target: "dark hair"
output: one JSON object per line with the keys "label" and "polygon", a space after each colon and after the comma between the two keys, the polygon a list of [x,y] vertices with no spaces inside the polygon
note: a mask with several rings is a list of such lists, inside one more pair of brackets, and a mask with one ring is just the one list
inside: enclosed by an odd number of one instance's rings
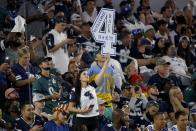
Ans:
{"label": "dark hair", "polygon": [[183,11],[183,12],[187,10],[188,9],[190,8],[188,6],[184,6]]}
{"label": "dark hair", "polygon": [[89,4],[87,3],[90,2],[95,2],[95,0],[86,0],[85,5]]}
{"label": "dark hair", "polygon": [[190,41],[185,49],[184,47],[183,49],[182,44],[182,42],[179,42],[177,51],[177,55],[183,59],[184,59],[188,67],[190,65],[192,61],[191,58],[190,44]]}
{"label": "dark hair", "polygon": [[62,16],[57,16],[55,19],[55,23],[66,23],[67,20],[66,17]]}
{"label": "dark hair", "polygon": [[122,119],[124,116],[124,112],[120,109],[116,108],[118,109],[113,110],[112,115],[112,121],[115,120],[116,116],[116,115],[120,115],[120,119]]}
{"label": "dark hair", "polygon": [[188,115],[186,112],[182,111],[178,111],[176,112],[175,113],[175,119],[178,120],[180,116],[184,116]]}
{"label": "dark hair", "polygon": [[169,6],[163,6],[161,9],[161,13],[160,11],[161,14],[167,10],[168,9],[172,7]]}
{"label": "dark hair", "polygon": [[175,20],[176,22],[176,24],[183,25],[181,24],[186,24],[186,22],[185,17],[181,15],[182,16],[177,16]]}
{"label": "dark hair", "polygon": [[27,101],[22,104],[20,106],[21,111],[25,109],[26,105],[34,105],[28,101]]}
{"label": "dark hair", "polygon": [[119,5],[121,7],[125,6],[125,5],[129,3],[126,1],[121,1]]}
{"label": "dark hair", "polygon": [[[163,54],[163,49],[165,48],[160,48],[158,45],[158,44],[161,39],[165,39],[163,38],[159,37],[161,38],[156,39],[154,48],[152,49],[152,53],[157,56],[162,56]],[[164,41],[164,43],[165,43],[165,42]]]}
{"label": "dark hair", "polygon": [[82,73],[82,72],[86,71],[86,69],[82,69],[80,70],[79,71],[79,72],[77,76],[75,84],[76,84],[75,87],[75,91],[76,97],[75,95],[76,99],[75,100],[76,106],[80,106],[81,90],[81,84],[80,77]]}
{"label": "dark hair", "polygon": [[132,33],[128,32],[130,31],[124,31],[120,33],[120,40],[121,40]]}
{"label": "dark hair", "polygon": [[19,39],[22,35],[22,33],[18,32],[10,32],[7,37],[5,41],[5,45],[6,47],[11,46],[12,47],[16,47],[16,48],[20,46],[21,44],[19,40]]}
{"label": "dark hair", "polygon": [[165,46],[163,50],[165,55],[167,55],[168,50],[172,45],[172,43],[170,42],[165,42]]}

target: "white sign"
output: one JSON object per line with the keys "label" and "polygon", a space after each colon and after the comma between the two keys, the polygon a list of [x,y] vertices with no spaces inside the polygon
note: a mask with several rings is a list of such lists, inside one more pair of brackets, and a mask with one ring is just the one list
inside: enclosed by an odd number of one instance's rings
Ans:
{"label": "white sign", "polygon": [[22,17],[19,15],[15,18],[15,24],[14,28],[10,31],[13,32],[25,32],[25,28],[26,20]]}
{"label": "white sign", "polygon": [[104,54],[110,54],[111,56],[115,56],[116,54],[116,48],[112,46],[115,44],[116,44],[117,39],[117,35],[118,34],[114,33],[114,25],[115,15],[115,11],[114,9],[110,9],[102,8],[100,12],[96,18],[95,22],[94,22],[92,27],[91,30],[93,36],[96,42],[105,44],[101,46],[101,53]]}

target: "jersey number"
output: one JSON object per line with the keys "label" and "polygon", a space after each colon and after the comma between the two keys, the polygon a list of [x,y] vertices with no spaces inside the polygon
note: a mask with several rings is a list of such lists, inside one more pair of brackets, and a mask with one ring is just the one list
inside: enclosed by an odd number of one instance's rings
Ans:
{"label": "jersey number", "polygon": [[96,19],[91,29],[91,31],[96,42],[105,44],[101,47],[102,54],[108,54],[108,53],[113,56],[117,55],[116,54],[116,48],[112,46],[114,45],[112,44],[116,44],[117,39],[117,35],[118,34],[114,33],[114,24],[115,14],[115,10],[111,9],[108,9],[102,8],[100,12],[96,18]]}

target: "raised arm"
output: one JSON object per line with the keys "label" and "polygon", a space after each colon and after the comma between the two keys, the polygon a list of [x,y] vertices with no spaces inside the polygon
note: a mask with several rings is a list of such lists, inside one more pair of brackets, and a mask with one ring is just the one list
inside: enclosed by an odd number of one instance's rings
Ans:
{"label": "raised arm", "polygon": [[107,61],[105,61],[103,66],[100,72],[95,78],[95,82],[98,86],[100,84],[103,77],[106,69],[107,69],[110,59],[110,55],[108,54],[107,53],[106,60]]}

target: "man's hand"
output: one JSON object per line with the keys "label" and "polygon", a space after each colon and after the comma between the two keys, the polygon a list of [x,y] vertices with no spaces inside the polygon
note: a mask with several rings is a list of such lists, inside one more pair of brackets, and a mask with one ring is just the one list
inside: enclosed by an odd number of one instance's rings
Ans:
{"label": "man's hand", "polygon": [[55,99],[55,100],[60,98],[60,94],[57,92],[53,92],[52,96],[51,94],[51,99]]}
{"label": "man's hand", "polygon": [[110,60],[110,54],[107,54],[106,57],[106,64],[109,64]]}
{"label": "man's hand", "polygon": [[82,114],[90,112],[93,108],[86,107],[82,109],[80,111],[81,115]]}
{"label": "man's hand", "polygon": [[63,42],[65,44],[71,44],[76,41],[73,39],[66,38]]}
{"label": "man's hand", "polygon": [[28,79],[30,82],[31,83],[37,79],[32,75],[31,77],[30,75]]}
{"label": "man's hand", "polygon": [[4,63],[0,65],[0,71],[2,72],[6,72],[10,67],[11,66],[7,63]]}

